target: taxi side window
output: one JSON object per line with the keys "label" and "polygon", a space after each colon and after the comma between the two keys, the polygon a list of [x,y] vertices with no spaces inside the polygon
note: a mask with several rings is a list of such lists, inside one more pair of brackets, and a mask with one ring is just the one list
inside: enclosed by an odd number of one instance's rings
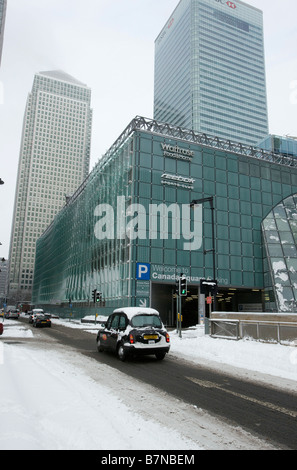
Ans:
{"label": "taxi side window", "polygon": [[123,313],[120,317],[119,322],[119,329],[121,330],[125,330],[127,325],[127,320],[125,315]]}
{"label": "taxi side window", "polygon": [[111,323],[113,319],[113,317],[109,317],[107,322],[106,325],[106,329],[108,329],[109,330],[111,326]]}
{"label": "taxi side window", "polygon": [[111,328],[116,330],[117,328],[118,330],[119,319],[119,315],[115,315],[112,320],[111,323]]}

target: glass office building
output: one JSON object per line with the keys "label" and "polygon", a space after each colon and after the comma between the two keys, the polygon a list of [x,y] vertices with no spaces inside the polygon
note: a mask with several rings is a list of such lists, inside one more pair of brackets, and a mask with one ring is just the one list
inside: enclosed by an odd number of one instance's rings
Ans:
{"label": "glass office building", "polygon": [[89,173],[89,167],[91,136],[92,112],[90,107],[91,95],[91,90],[84,84],[62,71],[48,71],[35,74],[32,90],[28,97],[25,111],[18,170],[9,259],[8,295],[11,301],[28,301],[31,297],[35,258],[35,246],[37,238],[41,235],[63,206],[67,197],[73,194]]}
{"label": "glass office building", "polygon": [[[208,203],[190,208],[190,203],[195,199],[214,197],[215,273],[218,284],[217,309],[225,311],[259,311],[282,308],[275,302],[274,285],[271,281],[273,273],[267,260],[283,262],[288,253],[271,251],[265,235],[266,221],[273,210],[289,197],[297,193],[297,162],[285,156],[177,127],[136,116],[59,213],[45,232],[37,241],[33,297],[34,304],[53,311],[81,316],[91,312],[106,314],[121,306],[150,306],[159,309],[166,324],[174,324],[176,303],[175,290],[175,278],[183,273],[188,281],[188,295],[183,301],[184,324],[197,323],[197,314],[205,308],[205,300],[200,291],[200,279],[213,279],[212,234],[211,210]],[[92,292],[96,289],[102,301],[95,305],[92,300]],[[275,239],[273,249],[280,248],[281,244]],[[297,218],[295,208],[290,217]],[[294,275],[286,281],[294,283]]]}
{"label": "glass office building", "polygon": [[263,15],[261,11],[241,1],[209,0],[181,0],[155,41],[155,78],[154,101],[154,119],[164,122],[251,145],[256,145],[258,141],[268,134],[268,123],[263,32]]}

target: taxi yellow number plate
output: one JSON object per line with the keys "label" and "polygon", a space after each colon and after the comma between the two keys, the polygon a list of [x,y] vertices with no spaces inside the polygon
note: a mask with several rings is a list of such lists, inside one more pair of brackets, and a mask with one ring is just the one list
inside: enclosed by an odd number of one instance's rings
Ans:
{"label": "taxi yellow number plate", "polygon": [[158,335],[144,335],[144,339],[147,340],[156,340],[158,339]]}

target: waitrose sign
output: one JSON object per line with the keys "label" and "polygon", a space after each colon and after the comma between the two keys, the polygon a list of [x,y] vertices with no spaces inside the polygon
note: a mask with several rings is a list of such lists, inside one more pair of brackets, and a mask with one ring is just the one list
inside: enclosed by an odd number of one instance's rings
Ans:
{"label": "waitrose sign", "polygon": [[182,148],[176,145],[172,145],[163,143],[161,143],[161,145],[163,152],[163,156],[166,157],[178,159],[186,161],[191,161],[194,156],[194,151],[187,149]]}

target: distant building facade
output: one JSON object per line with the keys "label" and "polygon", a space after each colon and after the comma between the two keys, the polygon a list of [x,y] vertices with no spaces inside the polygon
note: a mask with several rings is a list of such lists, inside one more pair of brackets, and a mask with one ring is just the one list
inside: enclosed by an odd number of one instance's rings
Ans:
{"label": "distant building facade", "polygon": [[297,158],[297,137],[284,136],[272,135],[268,135],[262,140],[257,145],[265,150]]}
{"label": "distant building facade", "polygon": [[155,63],[154,118],[159,121],[186,128],[249,145],[256,145],[258,141],[268,134],[268,124],[262,11],[239,0],[230,1],[220,0],[181,0],[155,41]]}
{"label": "distant building facade", "polygon": [[[7,270],[8,264],[7,260],[1,259],[0,262],[0,302],[2,302],[3,303],[6,297],[6,293],[7,275]],[[0,309],[2,306],[3,305],[0,305]]]}
{"label": "distant building facade", "polygon": [[9,258],[8,296],[20,301],[30,299],[33,279],[35,258],[35,243],[65,203],[67,197],[74,193],[87,176],[89,171],[91,136],[92,112],[90,107],[91,91],[88,87],[66,73],[58,71],[36,73],[32,90],[28,97],[25,113],[19,161]]}
{"label": "distant building facade", "polygon": [[[200,279],[213,279],[212,232],[212,219],[209,202],[190,209],[192,200],[214,197],[215,275],[218,282],[217,311],[274,311],[297,312],[297,160],[257,148],[236,143],[136,116],[127,127],[114,144],[98,163],[85,181],[59,213],[37,242],[33,297],[34,303],[58,314],[83,316],[92,312],[108,315],[116,308],[127,306],[150,306],[160,311],[163,321],[168,325],[176,325],[176,277],[183,273],[188,281],[188,294],[182,303],[184,325],[197,324],[200,312],[206,312],[205,297],[200,291]],[[97,305],[92,302],[92,293],[95,288],[103,300]]]}

